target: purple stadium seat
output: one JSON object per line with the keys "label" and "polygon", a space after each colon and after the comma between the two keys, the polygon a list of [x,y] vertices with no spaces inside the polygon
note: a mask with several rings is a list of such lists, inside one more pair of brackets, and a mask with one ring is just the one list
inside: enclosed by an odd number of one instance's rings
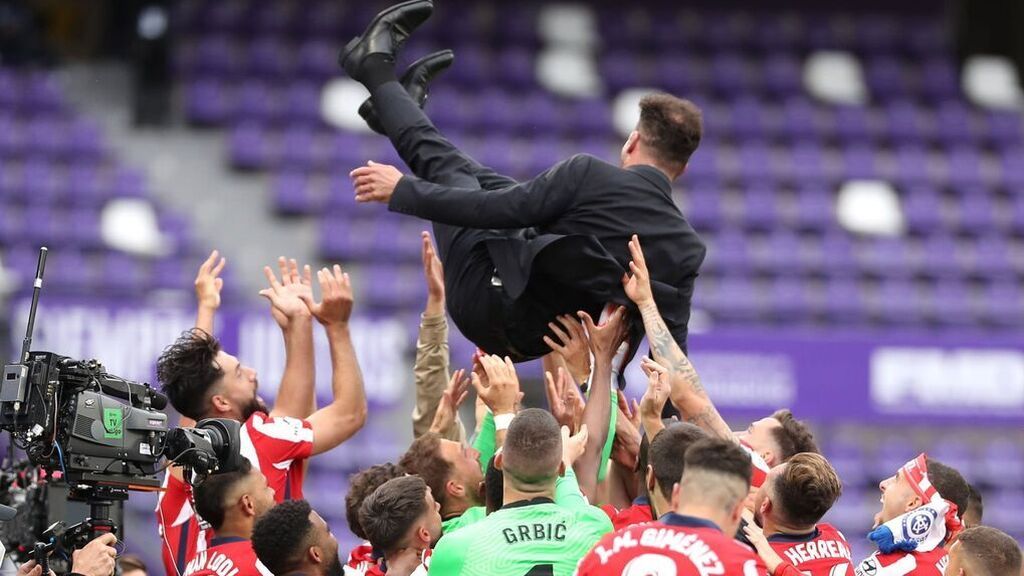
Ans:
{"label": "purple stadium seat", "polygon": [[826,319],[833,322],[857,325],[866,317],[866,312],[864,296],[862,291],[855,281],[838,277],[830,279],[826,285],[823,314]]}
{"label": "purple stadium seat", "polygon": [[957,326],[968,326],[976,323],[980,311],[976,309],[971,293],[963,282],[954,279],[936,282],[928,295],[927,306],[929,310],[929,317],[935,322],[942,325]]}
{"label": "purple stadium seat", "polygon": [[996,438],[987,442],[981,452],[981,458],[979,466],[976,472],[980,480],[990,485],[1008,488],[1024,488],[1024,452],[1020,444],[1008,438]]}
{"label": "purple stadium seat", "polygon": [[985,318],[987,322],[999,326],[1012,326],[1019,327],[1024,321],[1024,303],[1019,285],[1016,281],[994,280],[986,286],[982,301],[985,305]]}

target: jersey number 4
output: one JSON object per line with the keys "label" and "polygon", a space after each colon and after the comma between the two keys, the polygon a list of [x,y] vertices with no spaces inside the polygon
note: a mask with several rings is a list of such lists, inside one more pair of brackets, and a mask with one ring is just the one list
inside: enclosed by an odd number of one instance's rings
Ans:
{"label": "jersey number 4", "polygon": [[553,564],[538,564],[529,570],[524,576],[554,576],[554,569]]}

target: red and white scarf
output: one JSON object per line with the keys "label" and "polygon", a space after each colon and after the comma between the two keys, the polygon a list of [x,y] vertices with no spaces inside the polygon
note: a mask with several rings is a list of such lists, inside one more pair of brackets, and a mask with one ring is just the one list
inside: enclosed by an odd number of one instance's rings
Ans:
{"label": "red and white scarf", "polygon": [[894,544],[898,545],[912,541],[918,543],[914,549],[923,552],[933,550],[964,529],[957,515],[958,509],[955,504],[943,498],[932,484],[928,475],[926,454],[922,453],[914,459],[908,462],[897,472],[903,476],[923,502],[922,506],[882,524],[892,532]]}

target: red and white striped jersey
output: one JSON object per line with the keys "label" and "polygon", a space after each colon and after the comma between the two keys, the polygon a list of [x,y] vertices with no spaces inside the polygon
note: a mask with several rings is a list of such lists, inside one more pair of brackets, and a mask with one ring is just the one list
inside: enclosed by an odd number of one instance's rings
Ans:
{"label": "red and white striped jersey", "polygon": [[[240,453],[265,475],[269,486],[275,490],[275,500],[279,502],[292,499],[301,499],[304,476],[302,461],[312,454],[313,430],[306,420],[286,417],[271,417],[261,412],[255,412],[240,429]],[[165,490],[160,494],[156,511],[160,534],[163,540],[163,557],[166,573],[172,575],[181,574],[187,560],[208,547],[211,531],[204,530],[191,504],[191,489],[185,482],[175,479],[169,473],[165,479]]]}
{"label": "red and white striped jersey", "polygon": [[829,524],[821,523],[812,533],[801,535],[776,534],[768,537],[768,541],[774,551],[783,559],[807,576],[853,576],[850,546],[842,533]]}

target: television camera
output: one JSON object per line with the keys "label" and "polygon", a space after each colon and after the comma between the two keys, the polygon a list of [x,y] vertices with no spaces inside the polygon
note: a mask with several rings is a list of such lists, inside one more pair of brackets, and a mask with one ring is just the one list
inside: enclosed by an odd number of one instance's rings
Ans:
{"label": "television camera", "polygon": [[[10,433],[11,455],[0,478],[0,501],[13,506],[19,515],[0,529],[5,544],[20,561],[33,557],[43,565],[52,550],[70,559],[70,552],[103,533],[118,531],[109,513],[112,503],[127,500],[129,491],[158,491],[161,483],[158,474],[172,464],[183,466],[187,480],[196,484],[210,474],[236,470],[242,458],[238,450],[240,422],[213,418],[201,421],[193,428],[169,428],[164,411],[168,398],[146,384],[134,382],[108,373],[97,360],[78,360],[50,352],[31,351],[31,343],[47,254],[45,246],[40,251],[26,333],[19,361],[5,365],[0,386],[0,429]],[[48,490],[66,490],[68,499],[88,503],[90,515],[83,521],[68,527],[59,522],[47,527]],[[17,464],[13,458],[13,447],[23,449],[28,460]]]}

